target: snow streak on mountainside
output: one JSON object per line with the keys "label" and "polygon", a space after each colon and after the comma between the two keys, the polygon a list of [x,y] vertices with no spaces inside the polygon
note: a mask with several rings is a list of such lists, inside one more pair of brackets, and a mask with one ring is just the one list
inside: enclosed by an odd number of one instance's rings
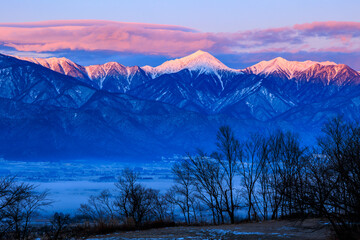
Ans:
{"label": "snow streak on mountainside", "polygon": [[145,83],[148,79],[144,71],[137,66],[130,67],[124,66],[116,62],[109,62],[102,65],[93,65],[85,67],[88,76],[99,89],[104,89],[113,92],[117,92],[124,93],[133,88]]}

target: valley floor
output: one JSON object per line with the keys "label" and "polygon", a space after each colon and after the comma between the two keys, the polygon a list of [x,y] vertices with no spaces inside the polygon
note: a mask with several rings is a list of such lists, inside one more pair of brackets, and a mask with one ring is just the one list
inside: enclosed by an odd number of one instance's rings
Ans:
{"label": "valley floor", "polygon": [[331,239],[331,233],[328,224],[318,219],[310,219],[302,222],[300,221],[290,221],[286,220],[280,221],[269,221],[258,223],[246,223],[233,225],[207,226],[172,227],[139,231],[111,234],[104,236],[97,236],[89,239],[93,240],[97,239],[106,240],[144,239],[230,239],[241,239],[256,240],[260,239],[265,240],[286,239],[313,240],[320,240]]}

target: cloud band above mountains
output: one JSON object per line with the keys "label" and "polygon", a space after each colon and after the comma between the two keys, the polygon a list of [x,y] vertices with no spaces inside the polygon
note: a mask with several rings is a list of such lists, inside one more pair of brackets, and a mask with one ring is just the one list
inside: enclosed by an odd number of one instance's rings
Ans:
{"label": "cloud band above mountains", "polygon": [[231,33],[206,33],[197,31],[193,29],[179,26],[135,23],[128,23],[93,20],[71,20],[67,21],[53,21],[30,23],[7,23],[0,24],[0,45],[21,51],[46,52],[54,52],[62,50],[111,51],[153,55],[163,55],[173,57],[182,56],[200,49],[214,53],[220,54],[285,52],[289,53],[306,52],[335,52],[348,53],[360,51],[360,23],[354,22],[318,22],[307,24],[300,24],[289,27],[255,30]]}

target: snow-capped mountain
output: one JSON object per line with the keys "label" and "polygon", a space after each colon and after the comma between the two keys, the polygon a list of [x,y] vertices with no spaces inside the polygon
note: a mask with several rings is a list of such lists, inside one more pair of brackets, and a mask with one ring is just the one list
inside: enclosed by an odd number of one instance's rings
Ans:
{"label": "snow-capped mountain", "polygon": [[27,59],[58,72],[78,78],[92,87],[114,93],[125,93],[143,99],[167,103],[188,110],[210,114],[224,113],[243,118],[252,117],[259,120],[269,120],[295,107],[323,100],[335,95],[347,94],[343,87],[349,85],[358,85],[360,81],[360,74],[346,65],[329,62],[321,62],[307,61],[303,62],[289,61],[279,57],[269,61],[264,61],[242,70],[231,69],[207,52],[198,51],[186,57],[168,61],[156,67],[129,67],[113,62],[100,65],[95,65],[83,67],[66,59]]}
{"label": "snow-capped mountain", "polygon": [[300,105],[323,100],[337,94],[346,94],[344,89],[338,87],[349,85],[358,85],[360,81],[360,75],[348,66],[331,62],[318,62],[308,61],[302,62],[288,61],[282,58],[277,58],[270,61],[265,61],[243,70],[235,70],[228,68],[210,54],[200,51],[187,57],[166,62],[158,67],[150,69],[156,74],[153,80],[147,82],[139,88],[133,89],[128,93],[146,99],[169,103],[185,109],[213,114],[224,113],[239,117],[253,117],[260,120],[268,120]]}
{"label": "snow-capped mountain", "polygon": [[100,65],[80,66],[82,65],[77,64],[66,58],[40,58],[18,57],[18,59],[28,61],[50,69],[56,72],[76,78],[93,87],[106,90],[112,92],[124,93],[131,88],[135,87],[147,81],[149,78],[145,72],[140,67],[136,66],[130,67],[124,66],[116,62],[110,62]]}
{"label": "snow-capped mountain", "polygon": [[88,77],[83,66],[77,64],[68,59],[63,57],[61,58],[51,57],[53,58],[42,58],[22,57],[16,57],[16,58],[34,63],[50,69],[56,72],[66,75],[74,77],[80,79],[85,79]]}
{"label": "snow-capped mountain", "polygon": [[64,75],[28,61],[21,60],[0,54],[0,157],[7,159],[38,160],[43,159],[61,160],[66,158],[77,159],[87,159],[91,158],[104,159],[113,158],[117,160],[132,159],[139,159],[143,160],[188,151],[197,146],[206,147],[210,142],[206,140],[215,134],[217,127],[221,124],[219,119],[177,108],[171,105],[158,102],[143,100],[123,94],[118,94],[97,90],[70,76]]}
{"label": "snow-capped mountain", "polygon": [[139,87],[129,90],[129,94],[143,98],[168,103],[189,110],[211,113],[215,112],[215,108],[222,96],[233,83],[238,83],[244,78],[244,74],[238,70],[231,69],[207,52],[202,51],[198,51],[190,55],[179,59],[168,61],[154,68],[148,66],[142,67],[152,79]]}
{"label": "snow-capped mountain", "polygon": [[360,84],[360,77],[359,73],[347,66],[343,64],[337,64],[333,62],[325,61],[327,62],[303,61],[305,62],[292,61],[288,61],[280,57],[267,61],[262,61],[254,65],[243,70],[245,73],[258,75],[264,77],[271,77],[289,79],[293,79],[297,80],[301,82],[308,82],[321,83],[325,85],[334,84],[334,85],[355,84]]}
{"label": "snow-capped mountain", "polygon": [[212,146],[216,130],[220,125],[229,124],[242,136],[251,131],[270,128],[283,127],[297,131],[310,138],[319,131],[321,125],[327,118],[340,114],[352,120],[360,120],[360,74],[346,65],[329,62],[296,62],[278,58],[268,61],[264,61],[242,70],[236,70],[227,67],[208,53],[199,51],[186,57],[166,62],[157,67],[129,67],[113,62],[100,65],[82,66],[64,58],[39,59],[35,58],[15,58],[0,54],[0,156],[12,157],[27,156],[40,156],[67,153],[72,156],[114,157],[152,155],[151,156],[185,152],[200,146],[206,147]]}
{"label": "snow-capped mountain", "polygon": [[308,60],[303,62],[293,61],[289,61],[283,58],[279,57],[276,58],[268,61],[262,61],[252,66],[245,69],[246,72],[251,73],[258,75],[268,76],[269,75],[275,73],[282,73],[289,79],[293,78],[293,77],[296,73],[306,71],[306,70],[314,65],[318,64],[322,66],[332,66],[336,65],[336,63],[327,61],[325,62],[317,62]]}
{"label": "snow-capped mountain", "polygon": [[142,67],[143,70],[150,74],[153,79],[161,75],[166,74],[170,74],[179,72],[186,69],[190,71],[195,71],[201,74],[202,73],[220,75],[220,72],[225,71],[238,72],[238,71],[230,68],[225,65],[209,53],[200,50],[190,55],[178,59],[167,61],[160,65],[156,67],[146,66]]}

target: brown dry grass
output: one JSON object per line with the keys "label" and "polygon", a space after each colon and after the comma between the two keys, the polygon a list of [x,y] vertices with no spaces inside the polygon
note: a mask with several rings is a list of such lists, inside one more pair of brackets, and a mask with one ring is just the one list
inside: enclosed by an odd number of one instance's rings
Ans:
{"label": "brown dry grass", "polygon": [[328,226],[318,219],[310,219],[302,222],[285,220],[279,221],[269,221],[258,223],[246,223],[231,225],[209,226],[196,226],[172,227],[120,233],[103,236],[98,236],[89,239],[115,240],[130,239],[230,239],[246,239],[253,240],[257,239],[268,240],[280,239],[319,240],[323,240],[332,239],[330,230]]}

